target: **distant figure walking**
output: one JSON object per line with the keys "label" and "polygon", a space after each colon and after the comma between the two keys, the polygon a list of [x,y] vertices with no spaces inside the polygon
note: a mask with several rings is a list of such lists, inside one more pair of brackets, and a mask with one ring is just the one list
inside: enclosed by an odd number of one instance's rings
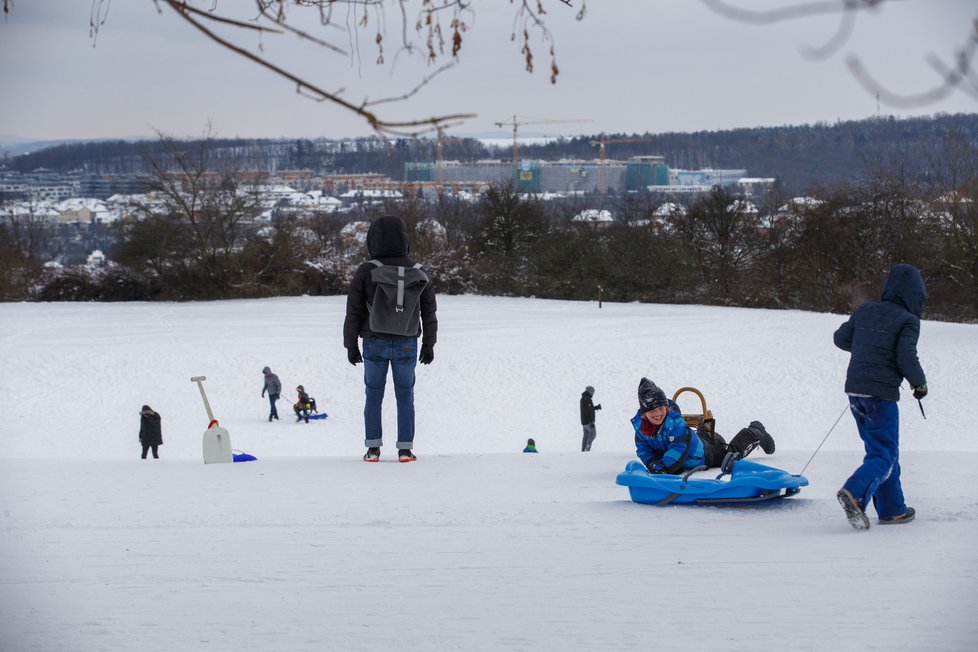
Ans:
{"label": "distant figure walking", "polygon": [[141,459],[147,459],[147,453],[151,450],[153,459],[159,459],[158,448],[163,444],[161,428],[161,417],[147,405],[143,405],[140,414],[141,418],[139,436],[139,441],[142,447]]}
{"label": "distant figure walking", "polygon": [[581,396],[580,403],[580,410],[581,422],[583,429],[582,452],[590,451],[593,443],[596,437],[595,412],[601,409],[601,404],[594,405],[592,400],[595,390],[593,386],[587,386]]}
{"label": "distant figure walking", "polygon": [[279,377],[274,374],[267,365],[262,371],[264,378],[264,384],[262,392],[263,398],[267,390],[270,403],[270,411],[268,421],[270,422],[274,419],[280,419],[277,412],[276,401],[280,398],[281,390],[281,383]]}
{"label": "distant figure walking", "polygon": [[863,461],[838,492],[837,497],[850,524],[857,530],[871,527],[865,511],[871,500],[877,513],[879,524],[902,524],[914,520],[916,510],[906,505],[902,489],[899,456],[899,389],[904,378],[909,382],[915,399],[922,400],[928,393],[925,374],[919,362],[917,352],[921,315],[927,294],[922,276],[914,266],[898,263],[890,271],[882,289],[880,301],[863,303],[834,334],[834,345],[851,353],[844,387],[865,451]]}

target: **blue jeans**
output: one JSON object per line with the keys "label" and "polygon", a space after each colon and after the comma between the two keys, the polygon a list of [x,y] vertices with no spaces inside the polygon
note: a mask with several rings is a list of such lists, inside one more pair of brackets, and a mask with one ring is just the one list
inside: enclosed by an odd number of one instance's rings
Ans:
{"label": "blue jeans", "polygon": [[270,402],[270,410],[269,419],[274,418],[279,419],[276,406],[276,402],[279,398],[279,394],[268,393],[268,397]]}
{"label": "blue jeans", "polygon": [[850,407],[865,448],[865,455],[862,464],[845,483],[844,487],[866,506],[872,498],[880,519],[889,519],[904,514],[907,510],[900,479],[901,471],[899,461],[899,411],[896,401],[875,398],[849,397]]}
{"label": "blue jeans", "polygon": [[417,356],[417,340],[413,338],[383,339],[379,338],[365,338],[363,342],[364,378],[366,399],[364,411],[365,443],[366,447],[381,447],[383,442],[382,433],[382,404],[385,392],[388,366],[392,372],[397,408],[397,449],[411,449],[413,445],[415,426],[414,391]]}

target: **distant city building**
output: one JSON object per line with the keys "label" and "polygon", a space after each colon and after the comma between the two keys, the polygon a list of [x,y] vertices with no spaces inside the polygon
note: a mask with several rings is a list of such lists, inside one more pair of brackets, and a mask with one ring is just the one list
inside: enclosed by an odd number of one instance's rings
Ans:
{"label": "distant city building", "polygon": [[455,161],[405,163],[405,182],[449,186],[461,184],[498,184],[513,183],[523,193],[597,193],[602,191],[602,182],[609,192],[616,193],[646,189],[653,192],[669,194],[684,194],[708,192],[717,186],[737,189],[749,195],[754,195],[774,183],[775,179],[746,177],[746,169],[723,169],[677,170],[670,169],[662,156],[638,156],[626,161],[608,160],[568,160],[552,161],[520,160],[515,169],[511,162],[485,161],[470,163]]}

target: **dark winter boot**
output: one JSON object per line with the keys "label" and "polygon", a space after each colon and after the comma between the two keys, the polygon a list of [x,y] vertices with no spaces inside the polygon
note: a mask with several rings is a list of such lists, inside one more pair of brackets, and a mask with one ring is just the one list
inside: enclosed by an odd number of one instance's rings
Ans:
{"label": "dark winter boot", "polygon": [[772,436],[768,433],[761,422],[757,421],[752,421],[747,428],[756,435],[760,446],[764,452],[769,455],[775,453],[775,443]]}
{"label": "dark winter boot", "polygon": [[740,454],[742,458],[746,458],[759,444],[759,440],[758,435],[747,428],[743,428],[730,442],[728,446],[728,450]]}
{"label": "dark winter boot", "polygon": [[853,496],[853,494],[844,488],[838,491],[837,498],[840,504],[844,509],[847,520],[854,529],[859,530],[869,529],[870,523],[865,513],[863,504]]}
{"label": "dark winter boot", "polygon": [[878,521],[880,525],[899,524],[904,524],[913,521],[915,517],[915,509],[912,507],[908,507],[906,512],[893,518],[885,519],[879,519]]}
{"label": "dark winter boot", "polygon": [[380,452],[380,448],[376,447],[370,447],[367,451],[363,458],[364,462],[379,462]]}

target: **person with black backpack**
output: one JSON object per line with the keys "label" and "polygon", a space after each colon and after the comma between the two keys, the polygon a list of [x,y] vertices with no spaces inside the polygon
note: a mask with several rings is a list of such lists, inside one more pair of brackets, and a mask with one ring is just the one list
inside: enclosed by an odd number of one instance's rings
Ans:
{"label": "person with black backpack", "polygon": [[[433,361],[437,336],[436,297],[434,287],[427,275],[408,255],[410,250],[408,228],[403,219],[396,216],[384,216],[375,220],[367,231],[367,248],[371,259],[358,267],[350,283],[343,332],[344,345],[350,364],[364,363],[365,402],[364,415],[366,453],[363,458],[366,462],[379,462],[382,444],[382,406],[389,367],[392,373],[397,409],[397,446],[399,462],[411,462],[417,459],[413,453],[415,429],[414,386],[417,361],[427,365]],[[360,337],[364,340],[362,355],[359,345]]]}

